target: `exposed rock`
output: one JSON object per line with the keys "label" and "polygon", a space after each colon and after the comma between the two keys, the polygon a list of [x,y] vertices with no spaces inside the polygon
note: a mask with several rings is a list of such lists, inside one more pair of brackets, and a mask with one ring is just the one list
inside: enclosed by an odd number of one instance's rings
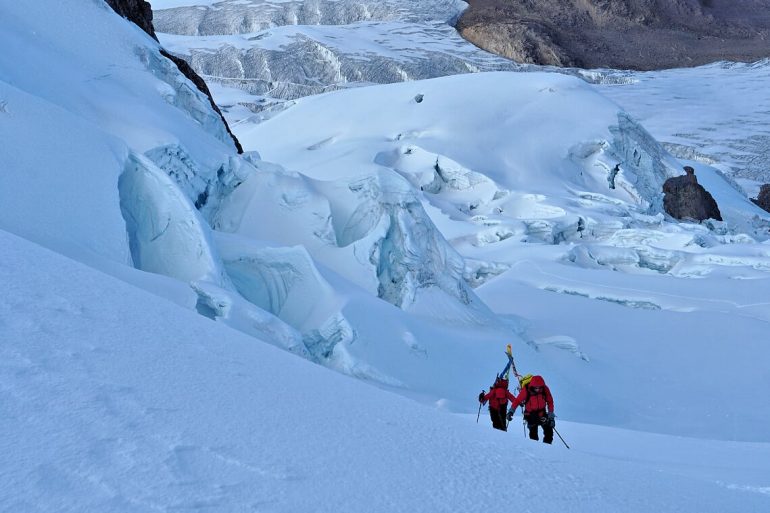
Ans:
{"label": "exposed rock", "polygon": [[522,0],[467,0],[470,6],[458,20],[457,29],[469,41],[484,49],[523,63],[592,68],[604,67],[645,70],[695,66],[721,60],[740,61],[754,61],[770,56],[770,0]]}
{"label": "exposed rock", "polygon": [[[153,16],[151,5],[146,0],[105,0],[114,11],[135,24],[141,28],[154,39],[158,41],[152,22]],[[178,67],[180,72],[192,82],[204,94],[208,97],[211,107],[220,117],[238,152],[243,153],[242,146],[230,129],[228,124],[214,100],[205,82],[189,65],[185,60],[170,54],[161,48],[160,54],[173,61]]]}
{"label": "exposed rock", "polygon": [[146,0],[105,0],[109,6],[113,8],[114,11],[136,24],[157,41],[158,40],[155,33],[153,25],[153,15],[151,6]]}
{"label": "exposed rock", "polygon": [[207,96],[213,110],[218,113],[222,120],[228,133],[229,133],[239,154],[243,154],[243,148],[238,140],[231,130],[219,108],[215,103],[211,93],[205,82],[192,68],[184,59],[173,55],[162,49],[159,52],[164,56],[173,61],[177,66],[182,74],[195,84],[197,88]]}
{"label": "exposed rock", "polygon": [[756,199],[752,198],[752,201],[764,210],[770,212],[770,183],[762,185],[759,193]]}
{"label": "exposed rock", "polygon": [[691,166],[685,166],[686,175],[670,178],[663,185],[664,197],[664,209],[668,214],[677,219],[690,219],[701,221],[711,218],[722,222],[722,218],[717,204],[712,195],[699,184]]}

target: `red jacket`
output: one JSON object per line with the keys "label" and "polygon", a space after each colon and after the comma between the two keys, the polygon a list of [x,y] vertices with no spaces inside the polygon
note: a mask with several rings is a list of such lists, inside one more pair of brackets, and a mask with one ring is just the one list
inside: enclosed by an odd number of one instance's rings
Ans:
{"label": "red jacket", "polygon": [[503,379],[496,382],[488,394],[484,395],[484,402],[489,401],[489,407],[492,409],[497,409],[508,404],[508,400],[514,401],[515,397],[508,391],[508,380]]}
{"label": "red jacket", "polygon": [[[511,410],[517,408],[520,404],[524,404],[525,411],[525,415],[531,413],[540,412],[544,415],[546,411],[554,413],[554,405],[553,398],[549,389],[540,375],[533,376],[529,384],[521,390],[517,397],[512,400]],[[529,390],[533,387],[542,387],[542,392],[536,394]]]}

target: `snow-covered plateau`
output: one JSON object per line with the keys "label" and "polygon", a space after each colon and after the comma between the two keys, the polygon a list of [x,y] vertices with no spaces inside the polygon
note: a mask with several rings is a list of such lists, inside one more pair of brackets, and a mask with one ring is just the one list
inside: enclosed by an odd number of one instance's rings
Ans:
{"label": "snow-covered plateau", "polygon": [[[758,512],[770,510],[770,341],[770,215],[748,199],[767,178],[767,62],[639,74],[609,70],[560,72],[519,66],[467,45],[449,25],[465,7],[463,1],[243,0],[157,0],[153,4],[160,43],[190,61],[205,78],[246,152],[241,156],[208,99],[159,53],[158,43],[99,0],[0,3],[0,364],[0,512],[266,511],[485,512],[503,507],[535,512]],[[507,433],[493,430],[475,398],[503,367],[505,345],[511,343],[518,371],[543,375],[555,397],[559,432],[570,446],[536,444],[523,436],[518,412]],[[681,174],[687,164],[718,203],[723,221],[677,221],[663,211],[663,182]]]}

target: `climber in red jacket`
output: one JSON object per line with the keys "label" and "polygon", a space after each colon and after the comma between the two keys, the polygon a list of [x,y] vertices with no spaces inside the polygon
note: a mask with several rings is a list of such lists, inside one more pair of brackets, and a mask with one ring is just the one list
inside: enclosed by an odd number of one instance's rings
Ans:
{"label": "climber in red jacket", "polygon": [[485,394],[483,391],[479,394],[479,400],[483,405],[489,400],[489,408],[490,416],[494,428],[507,432],[507,409],[508,401],[514,401],[515,397],[508,391],[508,380],[502,377],[498,376],[495,381],[489,392]]}
{"label": "climber in red jacket", "polygon": [[526,420],[529,430],[529,437],[533,440],[538,440],[538,426],[542,426],[544,435],[543,442],[548,444],[552,443],[555,425],[555,418],[553,398],[549,389],[541,376],[536,375],[525,385],[523,385],[520,392],[516,398],[512,400],[511,409],[512,413],[520,404],[524,404],[524,419]]}

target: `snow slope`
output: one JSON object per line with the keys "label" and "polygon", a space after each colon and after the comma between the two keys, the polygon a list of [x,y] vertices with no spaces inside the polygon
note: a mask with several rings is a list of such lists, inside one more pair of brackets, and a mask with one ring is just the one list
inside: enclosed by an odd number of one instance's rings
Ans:
{"label": "snow slope", "polygon": [[[238,160],[224,125],[197,88],[181,75],[173,63],[159,55],[157,43],[100,2],[70,0],[52,5],[2,5],[5,28],[0,36],[0,46],[17,50],[0,55],[0,96],[3,106],[0,130],[4,143],[1,155],[5,172],[0,177],[0,227],[169,297],[191,308],[209,312],[212,303],[218,304],[219,317],[252,334],[257,333],[283,347],[302,351],[301,334],[269,313],[254,307],[235,293],[211,239],[209,226],[194,204],[234,182],[249,166]],[[178,279],[178,287],[161,286],[164,280],[131,272],[132,267]]]}
{"label": "snow slope", "polygon": [[[518,340],[508,327],[496,321],[465,282],[463,261],[442,237],[408,187],[390,191],[387,176],[354,193],[349,189],[336,190],[260,160],[258,155],[236,156],[217,116],[197,90],[158,54],[157,43],[99,2],[69,0],[52,7],[19,5],[3,6],[4,19],[16,21],[0,37],[4,47],[19,46],[23,60],[0,56],[2,165],[11,171],[0,176],[0,227],[142,287],[208,317],[342,372],[398,388],[427,402],[441,401],[452,410],[466,410],[467,387],[488,379],[483,363],[491,361],[504,341]],[[462,354],[475,344],[481,347],[468,358],[445,359],[441,380],[429,377],[436,353]],[[247,213],[260,216],[245,235],[232,233]],[[373,315],[389,320],[387,328],[376,328],[364,321]],[[346,208],[352,195],[362,202],[357,213]],[[434,327],[435,319],[449,320],[456,329]],[[470,364],[469,381],[452,378]],[[418,303],[438,306],[431,312],[418,311]],[[280,216],[281,209],[296,210],[298,214]],[[365,215],[373,205],[377,215]],[[44,36],[29,39],[34,31]]]}
{"label": "snow slope", "polygon": [[575,449],[534,445],[512,432],[506,435],[476,424],[471,416],[454,416],[386,392],[312,364],[0,230],[0,276],[5,292],[0,299],[0,325],[4,341],[0,348],[0,392],[3,414],[0,418],[0,508],[4,511],[57,512],[232,511],[488,511],[504,504],[521,511],[700,511],[705,512],[762,511],[770,505],[767,480],[770,446],[668,437],[563,423],[561,428]]}
{"label": "snow slope", "polygon": [[[464,260],[464,276],[491,309],[529,344],[515,344],[519,366],[547,374],[561,396],[560,411],[571,420],[723,439],[768,440],[763,421],[770,415],[770,403],[758,393],[735,394],[732,387],[716,384],[714,374],[733,376],[740,389],[760,390],[770,384],[768,370],[752,363],[769,350],[764,338],[770,310],[765,294],[770,258],[766,241],[769,216],[752,204],[713,169],[695,162],[677,162],[638,124],[582,80],[557,74],[472,74],[344,91],[297,100],[293,107],[257,124],[240,124],[236,132],[246,147],[258,148],[263,157],[325,184],[325,191],[385,176],[400,190],[411,190],[440,231]],[[721,204],[726,223],[674,223],[661,212],[661,183],[684,163],[694,164],[699,177]],[[254,237],[314,240],[311,236],[259,224],[267,200],[259,195],[261,209],[246,213],[234,231]],[[325,244],[308,244],[310,253],[329,267],[341,262],[325,255]],[[429,301],[417,309],[435,316],[445,306]],[[658,385],[678,390],[650,404]],[[334,270],[356,281],[352,266],[346,263]],[[311,226],[312,215],[308,212],[295,224]],[[638,393],[641,383],[650,383],[650,393]],[[674,411],[680,418],[674,424],[669,420]]]}
{"label": "snow slope", "polygon": [[[767,361],[768,217],[709,164],[674,159],[638,122],[582,80],[554,74],[478,74],[355,89],[295,100],[287,110],[239,116],[238,133],[253,151],[240,158],[206,100],[157,53],[157,44],[96,0],[65,0],[49,5],[20,3],[0,5],[0,46],[19,50],[0,54],[0,165],[0,232],[0,408],[0,511],[248,511],[488,511],[506,502],[523,511],[764,511],[768,504]],[[521,437],[517,421],[506,435],[474,422],[477,394],[501,368],[505,343],[512,343],[520,372],[543,373],[555,394],[560,429],[574,449],[538,446]],[[660,184],[689,162],[723,209],[726,222],[676,223],[660,212]]]}
{"label": "snow slope", "polygon": [[[109,260],[125,263],[128,255],[124,224],[119,207],[118,178],[130,153],[140,154],[167,144],[182,144],[204,165],[212,166],[232,153],[224,127],[200,93],[178,73],[175,66],[154,52],[152,40],[99,3],[69,1],[52,6],[39,4],[19,6],[3,5],[4,28],[0,45],[16,50],[0,55],[0,84],[4,107],[0,127],[5,142],[2,155],[7,172],[1,176],[2,226],[59,249],[94,253]],[[82,30],[85,19],[93,21],[89,30]],[[79,11],[80,18],[66,11]],[[29,33],[40,34],[30,39]]]}

